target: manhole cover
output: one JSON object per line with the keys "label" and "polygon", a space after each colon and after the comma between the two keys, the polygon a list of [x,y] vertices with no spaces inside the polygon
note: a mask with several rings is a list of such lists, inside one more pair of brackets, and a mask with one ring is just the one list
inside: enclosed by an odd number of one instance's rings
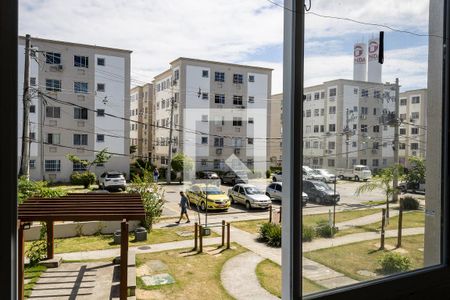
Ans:
{"label": "manhole cover", "polygon": [[176,283],[174,279],[170,274],[166,273],[161,273],[163,274],[150,275],[142,276],[141,278],[143,282],[146,286],[154,286],[171,284]]}

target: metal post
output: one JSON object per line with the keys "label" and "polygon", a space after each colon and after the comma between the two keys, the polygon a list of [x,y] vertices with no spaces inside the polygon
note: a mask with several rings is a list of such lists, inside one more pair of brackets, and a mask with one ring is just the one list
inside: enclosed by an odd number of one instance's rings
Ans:
{"label": "metal post", "polygon": [[282,217],[282,207],[280,207],[279,210],[279,222],[281,225]]}
{"label": "metal post", "polygon": [[386,213],[386,209],[383,208],[382,211],[382,222],[381,235],[380,250],[384,250],[385,234],[385,225]]}
{"label": "metal post", "polygon": [[21,161],[19,175],[22,176],[26,176],[27,179],[29,179],[29,156],[30,154],[29,149],[30,131],[29,121],[30,99],[29,82],[30,48],[30,36],[28,33],[25,38],[25,56],[24,71],[23,94],[22,98],[23,103],[22,138],[22,142]]}
{"label": "metal post", "polygon": [[169,142],[168,163],[166,173],[166,180],[167,184],[171,184],[171,170],[172,154],[173,134],[173,125],[174,105],[174,100],[175,102],[173,91],[173,82],[171,82],[171,99],[170,104],[171,102],[170,115],[170,123],[169,138]]}
{"label": "metal post", "polygon": [[[398,180],[399,150],[399,127],[400,123],[399,114],[399,80],[400,79],[396,78],[395,85],[395,94],[396,92],[395,99],[395,113],[394,136],[394,162],[395,170],[394,168],[393,188],[394,192],[393,193],[393,197],[392,199],[395,204],[398,200]],[[389,218],[389,209],[387,212],[387,218]],[[387,206],[388,208],[388,203]]]}
{"label": "metal post", "polygon": [[121,237],[120,260],[120,300],[126,300],[128,295],[128,289],[127,285],[128,281],[128,273],[127,275],[128,267],[128,224],[126,220],[127,219],[123,219],[121,226]]}
{"label": "metal post", "polygon": [[195,238],[194,245],[194,250],[197,250],[198,248],[198,224],[196,221],[194,228],[194,240]]}
{"label": "metal post", "polygon": [[18,222],[19,227],[18,234],[18,298],[19,300],[23,300],[24,298],[24,245],[24,223],[20,222],[20,219]]}
{"label": "metal post", "polygon": [[223,247],[225,243],[225,220],[222,220],[222,241],[221,246]]}
{"label": "metal post", "polygon": [[333,211],[333,228],[335,228],[335,224],[336,208],[336,178],[335,176],[334,183],[334,194]]}
{"label": "metal post", "polygon": [[346,169],[350,168],[349,167],[349,141],[350,143],[349,137],[350,133],[349,122],[349,110],[347,107],[346,112],[346,126],[345,130],[346,138]]}
{"label": "metal post", "polygon": [[402,201],[400,200],[399,214],[398,225],[398,237],[397,248],[400,248],[402,243],[402,222],[403,212]]}
{"label": "metal post", "polygon": [[272,223],[272,217],[273,209],[271,204],[269,207],[269,223]]}
{"label": "metal post", "polygon": [[52,221],[48,221],[46,222],[47,232],[47,259],[53,259],[54,257],[54,222]]}
{"label": "metal post", "polygon": [[199,227],[199,249],[198,253],[202,253],[203,251],[203,227],[201,224]]}
{"label": "metal post", "polygon": [[227,226],[227,249],[230,249],[230,224],[228,221]]}

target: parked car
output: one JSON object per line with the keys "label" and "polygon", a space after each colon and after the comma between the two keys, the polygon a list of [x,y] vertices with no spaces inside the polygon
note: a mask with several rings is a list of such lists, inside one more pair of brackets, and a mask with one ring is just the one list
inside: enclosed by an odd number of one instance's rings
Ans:
{"label": "parked car", "polygon": [[253,185],[245,184],[236,184],[233,188],[228,189],[228,195],[232,203],[237,203],[244,204],[248,210],[252,208],[268,208],[271,204],[271,199],[265,194],[264,190],[262,190]]}
{"label": "parked car", "polygon": [[282,182],[282,171],[276,171],[278,172],[274,172],[272,175],[272,182]]}
{"label": "parked car", "polygon": [[372,173],[370,169],[367,166],[363,165],[354,165],[353,168],[349,169],[345,169],[341,168],[336,169],[336,175],[341,179],[349,179],[357,181],[363,180],[366,181],[372,178]]}
{"label": "parked car", "polygon": [[217,173],[210,171],[200,171],[199,174],[198,179],[219,179],[219,177]]}
{"label": "parked car", "polygon": [[322,175],[315,173],[313,169],[309,168],[310,167],[303,166],[302,170],[303,172],[303,179],[310,180],[317,180],[324,181],[324,177]]}
{"label": "parked car", "polygon": [[315,169],[314,168],[313,173],[319,175],[323,177],[323,181],[328,183],[332,183],[337,179],[336,175],[333,174],[328,171],[329,170],[323,169]]}
{"label": "parked car", "polygon": [[[282,183],[280,182],[273,182],[275,183],[271,183],[266,189],[266,195],[272,199],[275,200],[282,200]],[[305,206],[308,201],[309,196],[307,193],[303,192],[302,195],[302,205]]]}
{"label": "parked car", "polygon": [[337,191],[334,195],[334,190],[326,183],[322,181],[310,180],[303,180],[303,188],[304,192],[309,196],[309,200],[321,205],[326,204],[333,204],[339,202],[340,196]]}
{"label": "parked car", "polygon": [[116,190],[120,189],[124,191],[125,191],[127,184],[126,185],[126,180],[124,176],[121,172],[115,171],[107,171],[109,172],[104,172],[100,177],[98,181],[98,184],[100,188],[101,189],[110,191],[111,190]]}
{"label": "parked car", "polygon": [[190,204],[199,207],[202,211],[209,210],[228,210],[231,204],[229,199],[226,193],[222,192],[218,187],[214,185],[198,184],[194,184],[186,191],[186,195]]}
{"label": "parked car", "polygon": [[408,192],[421,194],[425,194],[425,182],[421,183],[413,182],[402,182],[400,183],[399,183],[398,187],[402,193],[406,193]]}
{"label": "parked car", "polygon": [[224,173],[220,179],[222,184],[226,184],[227,183],[233,185],[240,183],[248,183],[248,176],[246,172],[242,171],[229,171],[225,173]]}

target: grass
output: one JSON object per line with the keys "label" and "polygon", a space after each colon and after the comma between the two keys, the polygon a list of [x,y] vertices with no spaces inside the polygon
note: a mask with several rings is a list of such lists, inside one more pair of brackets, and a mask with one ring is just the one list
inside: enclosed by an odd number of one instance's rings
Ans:
{"label": "grass", "polygon": [[32,267],[28,266],[28,268],[26,265],[24,275],[25,280],[30,279],[30,282],[24,285],[24,294],[25,298],[28,298],[31,294],[31,292],[34,286],[41,275],[47,268],[44,266],[37,265]]}
{"label": "grass", "polygon": [[[362,242],[304,253],[304,256],[328,267],[356,280],[369,280],[373,278],[367,277],[356,273],[361,270],[366,270],[382,275],[379,269],[378,261],[387,250],[378,250],[376,245],[380,240],[371,240]],[[424,253],[418,249],[423,249],[424,245],[424,235],[416,235],[414,236],[405,236],[402,240],[402,250],[407,252],[402,255],[406,255],[410,258],[412,265],[412,269],[423,268],[423,259]],[[390,238],[385,241],[386,245],[395,246],[397,238]]]}
{"label": "grass", "polygon": [[[257,265],[256,274],[261,285],[265,289],[272,294],[280,298],[281,298],[281,275],[282,277],[281,267],[277,264],[271,261],[266,259]],[[303,290],[303,294],[308,294],[320,291],[325,289],[323,287],[303,277],[302,282]]]}
{"label": "grass", "polygon": [[[425,216],[423,211],[408,211],[403,214],[402,228],[406,228],[425,227]],[[365,232],[377,232],[381,230],[381,220],[380,222],[359,226],[355,226],[355,227],[337,232],[335,236],[337,237],[350,234]],[[386,230],[393,230],[398,228],[398,222],[399,216],[389,218],[389,225],[387,225]],[[380,220],[381,218],[381,214],[380,210],[377,211],[380,212]]]}
{"label": "grass", "polygon": [[386,201],[384,200],[372,200],[368,201],[360,202],[362,203],[360,204],[372,206],[376,206],[384,204],[386,204]]}
{"label": "grass", "polygon": [[[62,253],[73,252],[119,248],[119,244],[113,244],[113,237],[112,233],[107,235],[102,235],[84,236],[68,238],[55,239],[55,253]],[[176,232],[179,231],[194,231],[193,225],[188,227],[175,227],[164,229],[153,229],[148,235],[148,241],[134,242],[134,235],[129,234],[130,247],[150,244],[154,244],[194,239],[194,236],[186,237],[179,236]],[[211,231],[211,237],[217,237],[218,235]],[[32,242],[27,242],[25,247],[28,247]]]}
{"label": "grass", "polygon": [[[356,210],[337,212],[336,215],[336,223],[342,222],[366,216],[380,212],[380,209],[367,209],[365,210]],[[240,229],[253,234],[257,234],[259,231],[259,227],[269,220],[253,220],[249,221],[241,221],[232,223],[233,226]],[[328,213],[324,214],[308,215],[303,216],[303,225],[314,226],[319,222],[322,221],[328,221]]]}
{"label": "grass", "polygon": [[168,270],[160,273],[169,273],[176,281],[174,284],[151,287],[146,287],[138,276],[137,281],[138,288],[136,293],[137,299],[182,299],[186,300],[201,299],[233,299],[225,290],[220,282],[220,273],[225,262],[232,257],[248,250],[236,244],[232,244],[232,249],[223,251],[219,255],[215,255],[204,253],[200,254],[190,253],[190,249],[165,251],[156,253],[138,254],[136,257],[136,263],[138,268],[147,261],[152,260],[160,260],[167,265]]}

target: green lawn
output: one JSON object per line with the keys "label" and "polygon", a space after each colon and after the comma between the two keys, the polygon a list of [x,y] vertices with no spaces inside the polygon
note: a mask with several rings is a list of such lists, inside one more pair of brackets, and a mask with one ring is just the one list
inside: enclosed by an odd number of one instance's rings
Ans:
{"label": "green lawn", "polygon": [[[92,236],[85,236],[69,238],[55,239],[55,253],[77,252],[82,251],[98,250],[116,248],[121,246],[117,244],[113,244],[113,235],[94,235]],[[194,243],[194,236],[184,237],[180,236],[175,232],[180,231],[195,231],[193,226],[188,227],[175,227],[160,229],[153,229],[148,235],[148,241],[135,242],[133,233],[129,235],[130,247],[148,244],[154,244],[178,241],[191,239]],[[217,237],[218,235],[211,231],[211,237]],[[27,242],[25,247],[28,247],[32,242]]]}
{"label": "green lawn", "polygon": [[24,289],[24,294],[25,298],[28,298],[31,294],[32,289],[42,273],[43,272],[47,269],[45,266],[43,266],[37,265],[39,266],[29,267],[25,266],[25,271],[24,276],[25,280],[30,279],[30,283],[25,284]]}
{"label": "green lawn", "polygon": [[[225,290],[221,284],[220,277],[220,273],[225,262],[234,256],[247,251],[246,249],[236,244],[232,244],[232,249],[224,251],[217,255],[205,253],[199,254],[189,252],[190,249],[166,251],[156,253],[138,254],[136,257],[137,268],[149,260],[161,260],[169,268],[163,273],[168,273],[177,281],[173,284],[151,287],[145,287],[141,279],[137,278],[137,289],[136,293],[137,299],[181,299],[185,300],[204,299],[233,299]],[[217,249],[215,245],[211,248]]]}
{"label": "green lawn", "polygon": [[[261,285],[264,288],[272,294],[280,298],[281,298],[281,283],[282,277],[281,267],[277,264],[267,259],[258,264],[256,271],[256,274]],[[303,294],[308,294],[320,291],[325,289],[323,287],[303,277],[302,282],[303,290]]]}
{"label": "green lawn", "polygon": [[[361,270],[367,270],[380,275],[378,261],[379,259],[387,250],[382,251],[377,249],[377,243],[379,246],[379,240],[371,240],[362,242],[304,253],[304,256],[328,267],[344,274],[347,276],[357,280],[369,280],[373,277],[367,277],[356,273]],[[402,240],[402,250],[406,253],[400,253],[406,255],[410,258],[412,265],[412,269],[417,269],[423,267],[423,260],[424,252],[418,249],[423,249],[424,245],[424,235],[417,235],[413,236],[405,236]],[[385,241],[385,245],[396,246],[397,238],[390,238]]]}
{"label": "green lawn", "polygon": [[[424,227],[425,223],[425,216],[423,211],[407,211],[403,213],[402,228]],[[368,232],[377,232],[381,230],[381,220],[380,222],[359,226],[344,230],[338,232],[335,236],[337,237],[341,236],[355,233]],[[398,228],[398,222],[399,216],[389,218],[389,223],[386,228],[386,230],[393,230]],[[378,211],[380,214],[380,220],[381,218],[381,212],[379,209]]]}
{"label": "green lawn", "polygon": [[[380,212],[380,209],[367,209],[365,210],[355,210],[339,212],[336,213],[336,223],[342,222],[362,217]],[[267,219],[263,220],[259,220],[245,221],[234,222],[231,224],[235,227],[253,234],[257,234],[259,231],[259,227],[264,223],[268,221]],[[314,226],[319,222],[322,221],[328,221],[329,216],[327,212],[326,214],[308,215],[303,215],[303,225]]]}

